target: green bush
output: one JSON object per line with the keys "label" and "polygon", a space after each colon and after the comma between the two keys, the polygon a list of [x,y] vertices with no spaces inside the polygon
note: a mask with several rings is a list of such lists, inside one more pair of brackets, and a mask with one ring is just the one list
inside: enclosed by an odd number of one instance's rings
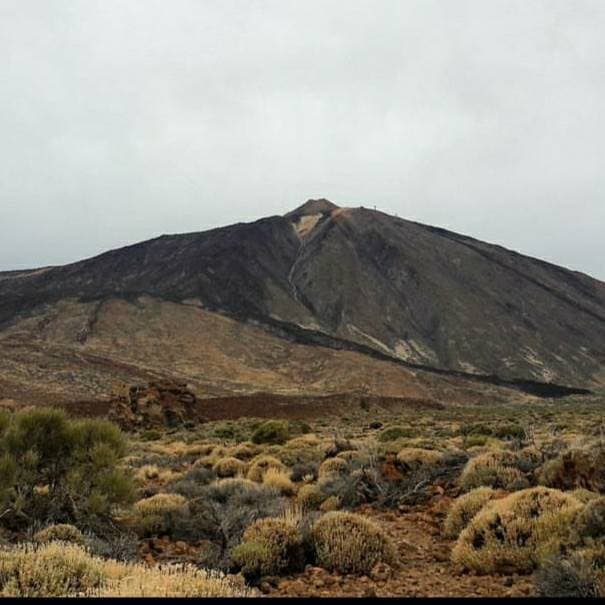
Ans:
{"label": "green bush", "polygon": [[385,532],[377,525],[368,519],[360,515],[344,512],[334,511],[327,513],[316,522],[312,529],[312,533],[318,564],[324,568],[346,574],[355,574],[359,575],[368,574],[377,563],[395,564],[397,559],[395,546]]}
{"label": "green bush", "polygon": [[389,427],[380,432],[377,438],[379,442],[387,442],[396,440],[402,438],[409,438],[413,436],[413,432],[411,429],[399,426],[392,426],[394,427]]}
{"label": "green bush", "polygon": [[61,410],[50,408],[29,408],[18,412],[7,423],[3,423],[0,439],[0,502],[5,510],[9,511],[2,519],[3,523],[14,528],[31,525],[36,521],[44,523],[50,520],[88,526],[109,518],[114,506],[132,501],[133,487],[131,477],[117,465],[126,451],[126,440],[118,427],[107,421],[95,419],[72,420]]}
{"label": "green bush", "polygon": [[304,557],[303,538],[300,532],[292,522],[278,518],[270,518],[256,521],[247,528],[243,536],[243,542],[233,550],[233,559],[240,567],[245,577],[254,578],[266,575],[278,575],[299,569],[304,565]]}
{"label": "green bush", "polygon": [[271,444],[284,444],[290,437],[290,427],[288,422],[283,420],[268,420],[257,427],[252,436],[252,442],[256,444],[268,443]]}

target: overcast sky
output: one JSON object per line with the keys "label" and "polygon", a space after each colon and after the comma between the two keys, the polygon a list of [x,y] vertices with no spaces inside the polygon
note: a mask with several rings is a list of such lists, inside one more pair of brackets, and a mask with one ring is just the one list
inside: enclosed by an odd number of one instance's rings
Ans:
{"label": "overcast sky", "polygon": [[310,198],[326,197],[341,205],[364,205],[465,233],[605,279],[605,0],[0,0],[0,270],[70,262],[163,233],[195,231],[286,212]]}

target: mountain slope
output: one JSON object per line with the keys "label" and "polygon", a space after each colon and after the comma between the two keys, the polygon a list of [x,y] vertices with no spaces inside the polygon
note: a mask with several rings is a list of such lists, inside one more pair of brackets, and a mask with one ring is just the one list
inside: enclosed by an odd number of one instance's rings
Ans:
{"label": "mountain slope", "polygon": [[[602,380],[605,360],[605,284],[586,276],[463,236],[362,208],[340,208],[326,200],[312,200],[288,214],[200,233],[164,236],[62,267],[0,274],[0,334],[28,317],[40,316],[61,301],[101,302],[117,298],[135,303],[142,294],[173,303],[195,304],[241,321],[249,321],[295,340],[326,337],[325,346],[347,348],[352,344],[407,363],[453,371],[582,386]],[[94,322],[78,336],[81,344],[94,335]]]}

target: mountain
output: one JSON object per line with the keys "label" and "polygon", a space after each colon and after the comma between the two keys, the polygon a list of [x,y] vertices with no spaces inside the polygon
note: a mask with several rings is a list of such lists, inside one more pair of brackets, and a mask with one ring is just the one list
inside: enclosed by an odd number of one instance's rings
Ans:
{"label": "mountain", "polygon": [[[605,381],[605,284],[587,276],[461,235],[364,208],[344,208],[324,199],[311,200],[288,214],[197,233],[166,235],[65,266],[0,273],[0,348],[5,368],[0,370],[0,392],[14,396],[25,385],[67,395],[71,384],[77,392],[101,392],[113,380],[174,373],[218,394],[264,390],[280,392],[334,392],[358,389],[392,395],[417,392],[410,384],[442,384],[460,379],[459,390],[467,392],[471,383],[548,383],[588,389]],[[375,380],[388,367],[388,385]]]}

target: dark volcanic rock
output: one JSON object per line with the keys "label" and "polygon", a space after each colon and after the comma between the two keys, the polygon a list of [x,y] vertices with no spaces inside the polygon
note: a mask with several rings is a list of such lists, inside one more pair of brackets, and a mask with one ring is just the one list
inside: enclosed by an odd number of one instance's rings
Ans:
{"label": "dark volcanic rock", "polygon": [[289,214],[200,233],[164,236],[70,265],[27,272],[5,273],[0,276],[0,328],[65,298],[93,301],[117,297],[133,300],[144,294],[175,302],[188,301],[242,320],[253,321],[294,340],[325,337],[324,346],[348,347],[352,343],[388,357],[443,370],[495,375],[506,378],[584,386],[602,378],[605,358],[605,284],[587,276],[460,235],[363,208],[340,208],[326,200],[311,200]]}

